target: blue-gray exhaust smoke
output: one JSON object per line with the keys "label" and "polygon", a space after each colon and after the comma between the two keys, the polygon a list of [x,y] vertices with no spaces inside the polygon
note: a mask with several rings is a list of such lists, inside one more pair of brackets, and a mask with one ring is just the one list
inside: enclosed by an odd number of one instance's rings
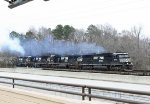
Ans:
{"label": "blue-gray exhaust smoke", "polygon": [[48,37],[47,37],[41,40],[34,39],[30,39],[26,40],[21,44],[25,52],[24,56],[35,56],[40,55],[38,56],[50,53],[64,55],[82,54],[99,53],[105,52],[105,49],[103,47],[99,46],[98,47],[95,43],[79,42],[78,43],[64,40],[58,40],[54,39],[52,36]]}
{"label": "blue-gray exhaust smoke", "polygon": [[99,46],[98,47],[95,43],[81,42],[76,42],[63,40],[59,40],[55,39],[51,36],[47,37],[43,39],[35,39],[37,38],[32,39],[28,39],[10,38],[9,35],[2,35],[0,41],[0,52],[12,54],[18,56],[38,56],[48,54],[53,54],[66,55],[85,54],[96,53],[100,53],[105,52],[105,49],[103,47]]}
{"label": "blue-gray exhaust smoke", "polygon": [[14,54],[12,55],[16,54],[19,55],[17,54],[24,55],[25,53],[25,52],[23,48],[20,43],[20,40],[17,38],[13,38],[15,39],[10,38],[9,35],[1,35],[0,42],[0,52],[5,53]]}

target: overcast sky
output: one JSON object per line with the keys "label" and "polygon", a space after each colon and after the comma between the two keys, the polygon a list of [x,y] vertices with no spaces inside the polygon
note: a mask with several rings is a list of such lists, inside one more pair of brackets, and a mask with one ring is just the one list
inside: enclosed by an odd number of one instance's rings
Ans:
{"label": "overcast sky", "polygon": [[116,28],[116,29],[120,31],[123,29],[129,29],[134,26],[142,26],[144,35],[150,37],[150,32],[150,0],[51,0],[47,2],[45,2],[42,0],[35,0],[26,4],[13,9],[9,9],[8,7],[8,3],[3,0],[0,0],[0,35],[4,35],[7,32],[9,32],[13,30],[23,33],[32,27],[38,28],[42,26],[46,27],[55,28],[56,25],[60,24],[67,25],[65,24],[71,25],[76,28],[81,29],[81,28],[85,29],[91,24],[109,24]]}

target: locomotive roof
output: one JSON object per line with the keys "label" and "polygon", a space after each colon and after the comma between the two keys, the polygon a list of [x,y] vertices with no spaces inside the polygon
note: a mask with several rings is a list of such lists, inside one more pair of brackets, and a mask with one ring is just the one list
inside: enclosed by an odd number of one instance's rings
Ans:
{"label": "locomotive roof", "polygon": [[95,53],[82,55],[80,56],[84,56],[97,55],[127,55],[129,53],[121,52],[117,52],[115,53]]}
{"label": "locomotive roof", "polygon": [[83,54],[79,55],[79,54],[68,55],[64,55],[52,54],[48,54],[35,56],[22,56],[19,58],[23,58],[36,57],[45,57],[53,55],[56,56],[68,57],[66,56],[70,57],[74,56],[72,57],[81,56],[87,56],[96,55],[94,56],[99,55],[127,55],[129,53],[123,52],[117,52],[115,53],[97,53]]}
{"label": "locomotive roof", "polygon": [[117,55],[120,54],[124,54],[125,55],[129,53],[123,52],[115,52],[117,53],[112,53]]}

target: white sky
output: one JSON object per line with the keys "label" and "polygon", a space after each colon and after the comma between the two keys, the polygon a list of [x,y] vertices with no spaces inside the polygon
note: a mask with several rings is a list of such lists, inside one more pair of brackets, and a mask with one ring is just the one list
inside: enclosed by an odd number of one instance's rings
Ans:
{"label": "white sky", "polygon": [[129,29],[134,26],[142,26],[143,30],[143,34],[146,36],[150,35],[150,28],[150,0],[51,0],[47,2],[45,2],[42,0],[35,0],[26,4],[13,9],[9,9],[8,7],[8,3],[3,0],[1,0],[0,3],[0,31],[1,35],[6,32],[9,32],[13,30],[23,33],[27,31],[29,28],[33,27],[38,28],[42,26],[46,27],[55,28],[56,25],[60,24],[67,25],[65,24],[71,25],[76,28],[82,29],[81,28],[85,29],[91,24],[109,24],[116,28],[119,31],[123,29]]}

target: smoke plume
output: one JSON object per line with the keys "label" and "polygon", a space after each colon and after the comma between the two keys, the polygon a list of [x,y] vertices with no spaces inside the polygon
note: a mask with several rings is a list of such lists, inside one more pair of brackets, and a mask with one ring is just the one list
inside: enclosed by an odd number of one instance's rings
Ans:
{"label": "smoke plume", "polygon": [[68,54],[66,55],[80,54],[84,54],[97,53],[101,53],[105,51],[106,50],[102,47],[98,46],[94,43],[80,42],[77,43],[69,41],[63,40],[57,40],[52,37],[52,36],[48,36],[50,37],[47,37],[41,40],[31,39],[29,39],[25,41],[22,44],[23,49],[24,47],[26,57],[28,55],[29,55],[33,56],[46,54],[49,53],[51,53],[63,55]]}
{"label": "smoke plume", "polygon": [[20,44],[20,40],[16,38],[12,39],[8,36],[10,35],[2,35],[0,38],[0,52],[4,52],[13,54],[17,54],[24,55],[25,53],[23,48]]}
{"label": "smoke plume", "polygon": [[99,53],[101,53],[105,51],[106,50],[102,47],[98,46],[94,43],[80,42],[76,43],[71,41],[61,40],[57,40],[55,39],[50,35],[47,37],[43,39],[29,39],[19,40],[19,38],[10,38],[9,35],[2,35],[0,39],[0,52],[8,52],[6,53],[14,54],[20,56],[33,56],[42,55],[50,53],[64,55],[82,54]]}

